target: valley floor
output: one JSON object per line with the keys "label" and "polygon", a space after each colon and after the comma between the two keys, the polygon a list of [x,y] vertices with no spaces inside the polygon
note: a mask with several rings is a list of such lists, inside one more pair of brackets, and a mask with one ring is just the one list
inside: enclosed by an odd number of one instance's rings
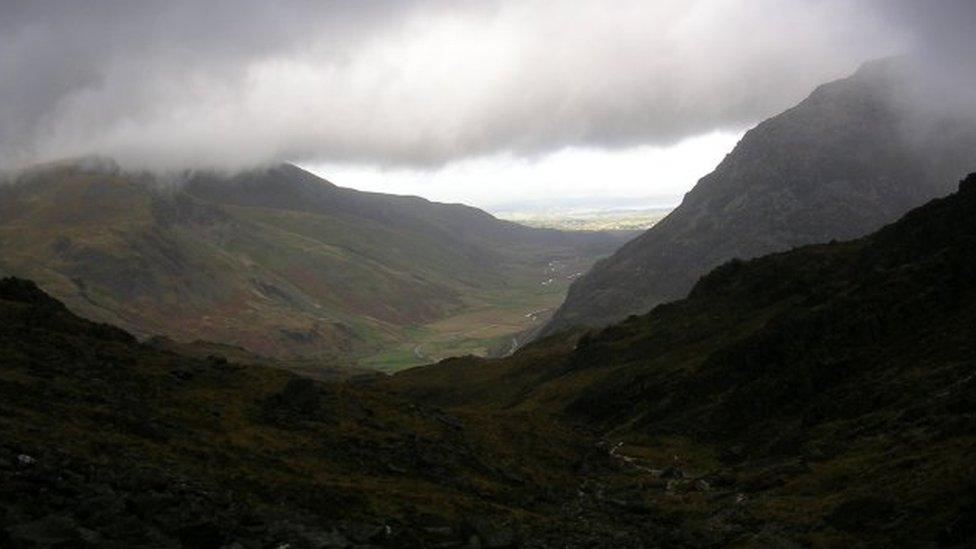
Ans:
{"label": "valley floor", "polygon": [[400,341],[393,343],[385,343],[382,350],[359,360],[359,365],[389,373],[412,367],[428,364],[456,356],[472,355],[482,357],[507,355],[523,344],[530,333],[544,324],[563,300],[570,284],[592,264],[594,258],[565,256],[540,262],[535,269],[512,283],[509,288],[488,291],[468,296],[468,302],[461,312],[433,322],[404,329],[394,337]]}

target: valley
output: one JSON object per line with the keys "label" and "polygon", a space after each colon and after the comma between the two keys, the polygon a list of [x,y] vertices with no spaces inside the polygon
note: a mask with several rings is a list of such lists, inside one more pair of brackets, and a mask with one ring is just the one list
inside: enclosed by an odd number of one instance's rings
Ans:
{"label": "valley", "polygon": [[567,230],[602,231],[643,231],[649,229],[668,215],[674,208],[630,208],[583,209],[579,208],[566,210],[538,211],[500,211],[496,213],[500,218],[534,227]]}
{"label": "valley", "polygon": [[284,365],[317,361],[331,367],[363,365],[389,371],[458,353],[486,354],[533,325],[524,315],[558,306],[573,274],[580,273],[632,236],[634,232],[572,232],[530,228],[497,219],[480,210],[456,204],[438,204],[414,197],[366,193],[338,187],[294,166],[285,165],[235,174],[198,172],[171,184],[147,174],[125,173],[109,160],[85,160],[36,167],[0,189],[0,252],[9,274],[30,278],[86,317],[120,325],[143,338],[165,336],[181,343],[204,341],[235,346]]}
{"label": "valley", "polygon": [[976,173],[952,196],[931,202],[870,236],[725,264],[701,279],[688,297],[602,330],[566,332],[538,340],[504,359],[456,358],[392,375],[325,384],[262,365],[238,364],[215,356],[197,358],[145,346],[125,331],[79,318],[28,280],[0,279],[0,519],[0,541],[14,546],[213,547],[246,543],[258,547],[554,547],[703,547],[965,545],[974,540],[970,457],[974,447],[976,297],[970,284],[976,272]]}
{"label": "valley", "polygon": [[0,0],[0,549],[976,549],[976,38],[976,1],[727,0],[393,1]]}
{"label": "valley", "polygon": [[432,363],[455,356],[505,356],[526,340],[531,332],[541,327],[561,303],[571,282],[593,263],[587,258],[563,257],[543,260],[533,265],[535,275],[527,273],[523,279],[510,280],[505,289],[468,296],[465,300],[466,305],[463,312],[426,324],[405,329],[402,336],[403,342],[376,355],[366,357],[359,361],[360,365],[386,372],[394,372],[404,368]]}

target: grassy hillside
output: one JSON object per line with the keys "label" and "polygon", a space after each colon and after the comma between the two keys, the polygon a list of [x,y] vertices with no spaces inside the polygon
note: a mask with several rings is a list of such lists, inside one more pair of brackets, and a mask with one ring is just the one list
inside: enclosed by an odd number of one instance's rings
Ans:
{"label": "grassy hillside", "polygon": [[[67,164],[36,168],[0,189],[0,257],[6,273],[29,277],[86,317],[117,324],[142,336],[161,334],[186,342],[202,339],[240,346],[256,353],[281,358],[366,358],[374,364],[400,346],[413,343],[410,337],[432,323],[515,302],[526,312],[556,305],[569,282],[565,277],[543,287],[550,260],[570,262],[582,270],[598,256],[609,253],[624,237],[531,229],[498,220],[475,208],[342,189],[290,165],[234,175],[190,174],[174,187],[152,176]],[[489,338],[468,349],[484,349],[495,341]]]}

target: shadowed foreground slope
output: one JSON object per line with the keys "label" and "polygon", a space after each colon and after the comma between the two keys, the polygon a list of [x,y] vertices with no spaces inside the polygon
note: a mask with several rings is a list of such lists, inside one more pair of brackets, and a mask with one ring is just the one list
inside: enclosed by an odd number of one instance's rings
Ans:
{"label": "shadowed foreground slope", "polygon": [[595,332],[550,336],[501,361],[460,359],[399,374],[391,382],[405,394],[457,409],[485,409],[559,417],[600,435],[632,472],[630,479],[607,484],[639,491],[638,499],[662,512],[680,513],[724,532],[817,544],[924,545],[962,546],[976,541],[976,467],[976,268],[976,177],[963,181],[957,194],[931,202],[871,236],[859,240],[806,247],[749,261],[728,262],[701,279],[687,299],[657,307],[650,313]]}
{"label": "shadowed foreground slope", "polygon": [[[162,352],[137,343],[131,335],[114,327],[79,319],[27,280],[0,279],[0,547],[282,547],[303,548],[365,546],[413,547],[461,545],[473,539],[486,546],[509,546],[535,528],[548,532],[569,519],[552,503],[533,503],[545,486],[574,486],[573,467],[591,447],[565,431],[538,428],[533,422],[493,421],[473,430],[468,421],[379,391],[319,383],[273,369],[230,364],[220,359],[199,360]],[[519,440],[517,452],[498,441]]]}

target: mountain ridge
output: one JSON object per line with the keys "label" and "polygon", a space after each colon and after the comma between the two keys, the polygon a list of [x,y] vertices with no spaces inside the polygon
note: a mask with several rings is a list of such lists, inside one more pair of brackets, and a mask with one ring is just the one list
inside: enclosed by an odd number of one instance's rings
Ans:
{"label": "mountain ridge", "polygon": [[0,188],[0,255],[7,273],[32,278],[85,316],[116,323],[143,336],[164,335],[188,342],[201,339],[241,346],[263,355],[333,358],[367,354],[401,339],[406,328],[431,322],[467,309],[518,283],[530,294],[532,281],[542,278],[546,255],[581,261],[612,251],[621,237],[530,229],[499,220],[473,207],[436,204],[423,199],[346,190],[291,165],[281,165],[233,174],[189,171],[174,182],[146,173],[128,173],[104,159],[42,166]]}
{"label": "mountain ridge", "polygon": [[574,325],[599,326],[650,310],[654,305],[685,296],[700,275],[734,257],[746,259],[814,242],[855,238],[876,229],[926,200],[952,192],[946,181],[955,181],[976,167],[969,152],[976,148],[976,124],[940,118],[919,120],[906,102],[911,93],[912,73],[904,59],[894,58],[867,63],[850,77],[819,86],[804,101],[748,131],[733,151],[686,195],[681,205],[663,220],[598,264],[572,285],[565,301],[541,334],[546,335]]}

